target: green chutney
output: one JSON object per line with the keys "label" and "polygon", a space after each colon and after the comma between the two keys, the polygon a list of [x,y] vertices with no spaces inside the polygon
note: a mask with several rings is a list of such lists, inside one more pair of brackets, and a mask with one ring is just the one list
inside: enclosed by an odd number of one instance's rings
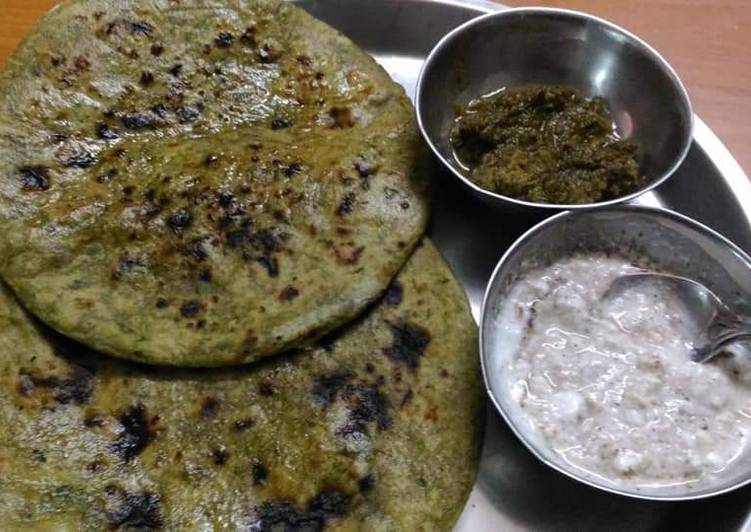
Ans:
{"label": "green chutney", "polygon": [[646,183],[640,174],[637,159],[637,144],[617,137],[609,111],[601,98],[586,99],[573,88],[558,86],[534,86],[503,89],[473,100],[461,111],[451,132],[451,140],[457,161],[469,171],[469,179],[486,190],[530,202],[561,204],[587,204],[617,198],[636,191]]}

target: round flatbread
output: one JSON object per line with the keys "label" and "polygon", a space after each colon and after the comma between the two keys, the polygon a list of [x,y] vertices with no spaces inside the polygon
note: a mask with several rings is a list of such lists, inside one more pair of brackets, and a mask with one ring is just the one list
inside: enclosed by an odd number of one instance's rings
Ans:
{"label": "round flatbread", "polygon": [[462,510],[474,479],[479,457],[482,393],[479,374],[475,326],[462,290],[431,243],[420,246],[380,302],[357,322],[324,339],[318,348],[235,369],[170,369],[139,365],[88,352],[46,329],[38,329],[7,292],[0,299],[0,388],[0,424],[7,428],[0,433],[0,517],[5,527],[62,530],[129,528],[272,530],[319,530],[327,526],[339,530],[448,530]]}
{"label": "round flatbread", "polygon": [[298,345],[348,321],[382,292],[404,262],[425,228],[427,211],[424,183],[416,173],[419,144],[412,108],[404,92],[372,59],[345,37],[293,6],[277,0],[212,1],[184,0],[68,1],[45,17],[14,54],[0,80],[0,272],[28,309],[58,331],[111,355],[156,365],[217,366],[253,361]]}

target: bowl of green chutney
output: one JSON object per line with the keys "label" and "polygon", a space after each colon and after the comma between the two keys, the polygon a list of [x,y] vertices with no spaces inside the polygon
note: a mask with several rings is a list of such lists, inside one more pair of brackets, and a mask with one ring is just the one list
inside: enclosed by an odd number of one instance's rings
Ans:
{"label": "bowl of green chutney", "polygon": [[469,21],[446,35],[427,57],[418,81],[416,98],[417,118],[422,135],[439,160],[480,199],[518,211],[541,214],[546,211],[598,207],[629,201],[660,185],[673,174],[686,157],[692,141],[693,113],[689,96],[673,68],[651,47],[632,34],[611,23],[583,13],[549,8],[520,8],[491,13]]}

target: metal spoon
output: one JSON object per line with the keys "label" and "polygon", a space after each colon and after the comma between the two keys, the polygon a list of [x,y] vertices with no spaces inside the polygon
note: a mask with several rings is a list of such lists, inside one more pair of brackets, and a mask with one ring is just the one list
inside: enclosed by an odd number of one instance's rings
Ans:
{"label": "metal spoon", "polygon": [[685,303],[700,329],[707,332],[703,344],[694,348],[691,357],[694,362],[705,363],[722,351],[729,344],[740,340],[751,339],[751,319],[739,316],[728,308],[715,294],[702,284],[687,278],[668,274],[648,273],[636,273],[622,276],[615,280],[605,293],[604,298],[610,298],[639,284],[648,283],[663,283],[676,293]]}

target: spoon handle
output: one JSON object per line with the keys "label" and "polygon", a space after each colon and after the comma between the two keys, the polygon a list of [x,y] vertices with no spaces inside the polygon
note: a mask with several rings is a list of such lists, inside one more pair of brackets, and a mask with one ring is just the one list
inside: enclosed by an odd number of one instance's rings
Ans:
{"label": "spoon handle", "polygon": [[745,327],[741,329],[731,330],[729,329],[723,333],[712,338],[711,342],[699,348],[695,349],[692,355],[693,362],[703,363],[707,362],[719,353],[728,345],[738,341],[751,339],[751,327]]}

